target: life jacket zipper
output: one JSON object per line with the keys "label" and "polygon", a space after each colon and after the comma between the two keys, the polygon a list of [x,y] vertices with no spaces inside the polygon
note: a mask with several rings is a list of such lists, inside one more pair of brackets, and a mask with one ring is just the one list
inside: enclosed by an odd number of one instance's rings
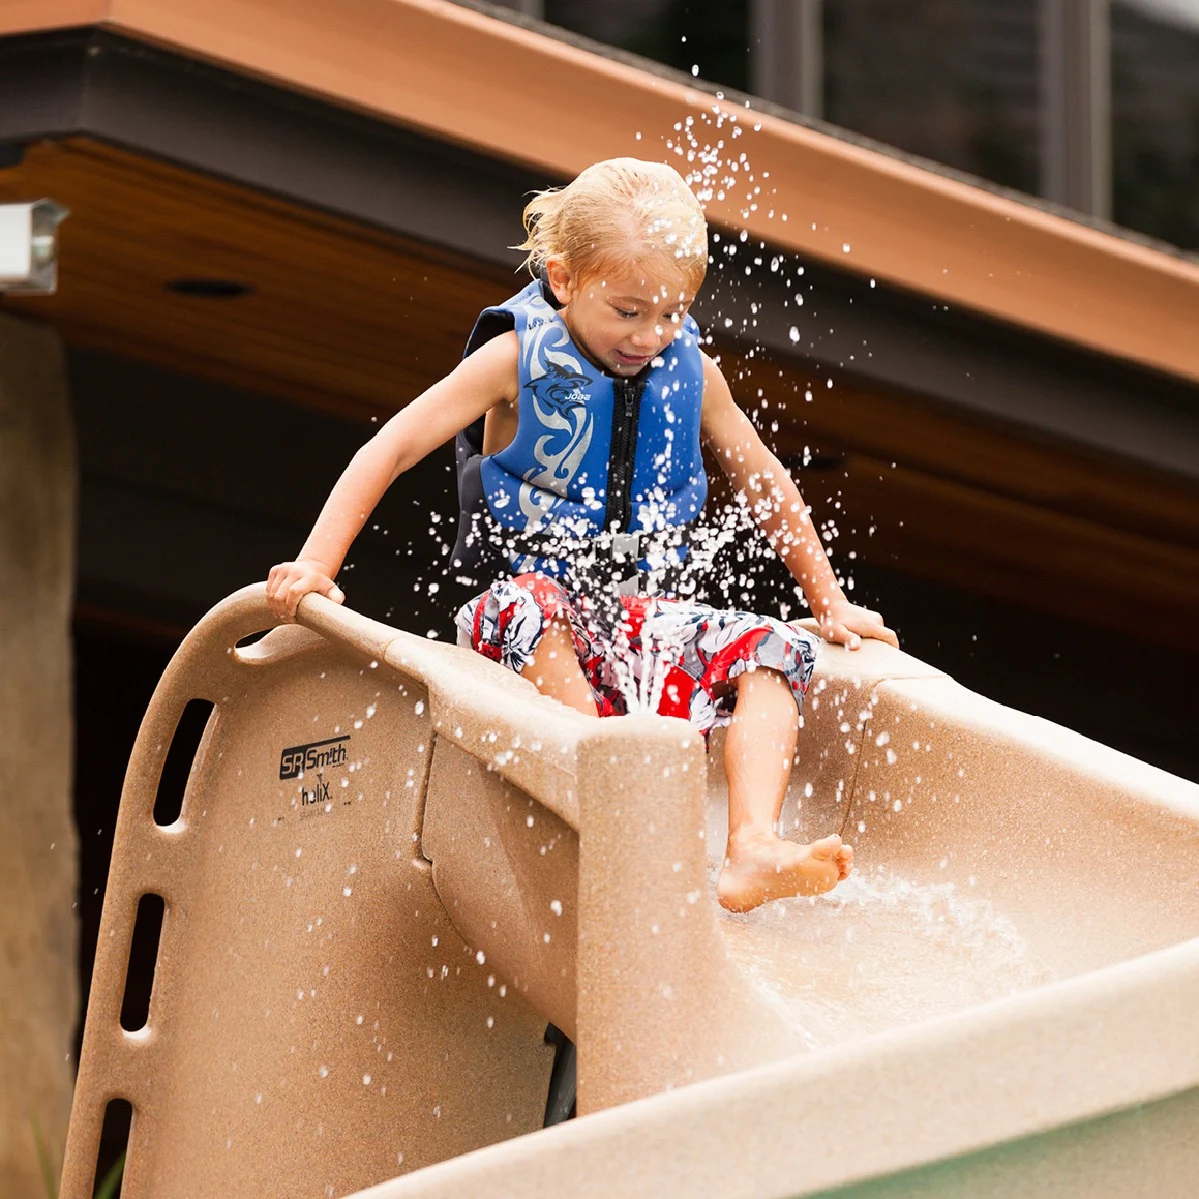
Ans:
{"label": "life jacket zipper", "polygon": [[613,385],[613,412],[607,482],[607,501],[605,515],[605,529],[609,531],[627,532],[632,509],[632,488],[641,395],[645,381],[617,379]]}

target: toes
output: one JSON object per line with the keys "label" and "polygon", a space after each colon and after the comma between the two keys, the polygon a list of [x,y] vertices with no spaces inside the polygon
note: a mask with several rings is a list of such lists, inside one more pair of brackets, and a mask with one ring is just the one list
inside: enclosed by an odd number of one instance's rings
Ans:
{"label": "toes", "polygon": [[836,857],[840,881],[846,879],[852,871],[852,866],[854,854],[852,847],[848,845],[843,845],[837,854]]}
{"label": "toes", "polygon": [[844,847],[839,835],[833,834],[813,842],[809,847],[809,852],[813,857],[831,860],[839,858]]}

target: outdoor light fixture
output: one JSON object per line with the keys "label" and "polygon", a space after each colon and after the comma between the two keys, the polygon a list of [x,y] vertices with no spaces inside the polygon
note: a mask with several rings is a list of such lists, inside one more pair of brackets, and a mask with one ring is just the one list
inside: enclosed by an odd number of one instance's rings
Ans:
{"label": "outdoor light fixture", "polygon": [[49,199],[42,199],[31,203],[0,205],[0,293],[53,294],[57,287],[58,225],[70,212],[67,208]]}

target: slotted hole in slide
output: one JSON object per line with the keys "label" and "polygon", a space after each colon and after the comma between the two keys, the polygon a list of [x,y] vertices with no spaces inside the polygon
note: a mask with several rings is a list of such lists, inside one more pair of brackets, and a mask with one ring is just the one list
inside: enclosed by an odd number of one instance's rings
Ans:
{"label": "slotted hole in slide", "polygon": [[560,1029],[550,1023],[545,1034],[545,1042],[557,1047],[551,1072],[543,1128],[575,1118],[577,1113],[577,1056],[576,1047]]}
{"label": "slotted hole in slide", "polygon": [[132,1117],[132,1108],[130,1103],[122,1098],[109,1101],[105,1111],[97,1157],[94,1194],[97,1198],[114,1199],[121,1194],[121,1181],[129,1139]]}
{"label": "slotted hole in slide", "polygon": [[175,822],[180,816],[185,789],[192,764],[214,705],[210,700],[192,699],[186,706],[177,725],[160,778],[154,806],[154,820],[160,826],[166,826]]}
{"label": "slotted hole in slide", "polygon": [[161,896],[148,892],[140,898],[131,944],[121,1014],[121,1025],[127,1032],[136,1032],[147,1023],[158,949],[165,906]]}

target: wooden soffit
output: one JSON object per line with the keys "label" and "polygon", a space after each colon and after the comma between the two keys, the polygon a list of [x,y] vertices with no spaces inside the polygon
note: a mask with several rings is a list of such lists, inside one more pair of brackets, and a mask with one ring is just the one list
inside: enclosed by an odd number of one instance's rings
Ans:
{"label": "wooden soffit", "polygon": [[[3,309],[54,324],[66,341],[357,419],[386,418],[454,367],[478,311],[513,289],[511,275],[499,268],[215,178],[81,137],[29,145],[20,165],[0,172],[0,203],[48,193],[72,209],[62,228],[59,288],[53,296],[9,296]],[[179,292],[171,283],[196,278],[245,285],[245,294],[216,297]]]}
{"label": "wooden soffit", "polygon": [[1195,381],[1199,380],[1199,343],[1193,321],[1199,309],[1199,263],[1086,225],[730,100],[550,36],[526,22],[501,20],[443,0],[146,0],[0,0],[0,35],[97,25],[559,176],[570,176],[597,159],[625,154],[671,159],[676,149],[710,152],[716,190],[707,207],[712,220],[778,246],[1039,332]]}

